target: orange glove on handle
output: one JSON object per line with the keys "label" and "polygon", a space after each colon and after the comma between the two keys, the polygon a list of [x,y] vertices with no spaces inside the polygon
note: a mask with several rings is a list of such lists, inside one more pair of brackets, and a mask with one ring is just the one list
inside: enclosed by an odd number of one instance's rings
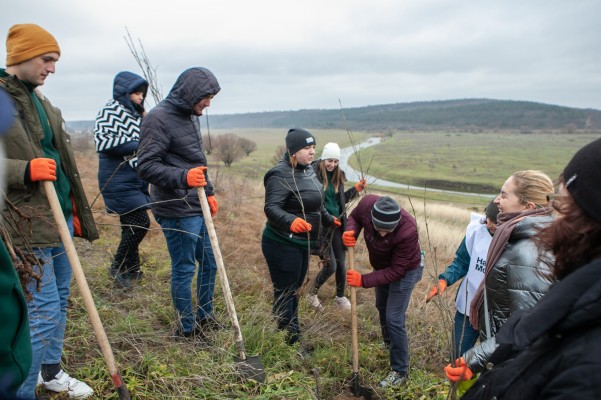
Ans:
{"label": "orange glove on handle", "polygon": [[365,189],[366,185],[367,184],[365,179],[362,179],[354,185],[354,188],[359,192],[363,191]]}
{"label": "orange glove on handle", "polygon": [[362,277],[360,273],[354,270],[348,270],[347,273],[346,280],[347,278],[347,283],[351,286],[358,287],[362,287]]}
{"label": "orange glove on handle", "polygon": [[339,227],[342,225],[339,219],[335,217],[334,216],[333,224],[334,226]]}
{"label": "orange glove on handle", "polygon": [[296,218],[292,223],[290,227],[290,230],[294,233],[298,233],[309,232],[312,228],[311,224],[307,223],[306,221],[301,218]]}
{"label": "orange glove on handle", "polygon": [[47,158],[36,158],[29,161],[29,166],[30,178],[32,182],[39,181],[56,181],[57,178],[56,173],[56,163],[53,159]]}
{"label": "orange glove on handle", "polygon": [[354,235],[356,231],[345,231],[342,236],[343,244],[347,247],[352,247],[356,246],[356,239]]}
{"label": "orange glove on handle", "polygon": [[73,210],[72,209],[73,214],[73,218],[74,236],[81,237],[83,237],[82,231],[81,222],[78,215],[76,203],[74,198],[71,194],[71,199]]}
{"label": "orange glove on handle", "polygon": [[207,199],[209,206],[211,214],[211,216],[215,216],[218,211],[218,203],[214,195],[211,195],[207,197]]}
{"label": "orange glove on handle", "polygon": [[426,303],[430,301],[434,296],[442,294],[446,289],[447,285],[447,284],[446,280],[442,279],[440,279],[437,285],[433,287],[426,298]]}
{"label": "orange glove on handle", "polygon": [[463,357],[461,357],[455,361],[456,367],[452,367],[451,364],[447,365],[444,369],[447,378],[453,382],[457,382],[472,379],[473,375],[474,375],[470,368],[467,365]]}
{"label": "orange glove on handle", "polygon": [[186,179],[187,179],[187,183],[189,187],[203,187],[207,185],[205,175],[205,171],[208,169],[205,165],[200,167],[193,168],[188,171]]}

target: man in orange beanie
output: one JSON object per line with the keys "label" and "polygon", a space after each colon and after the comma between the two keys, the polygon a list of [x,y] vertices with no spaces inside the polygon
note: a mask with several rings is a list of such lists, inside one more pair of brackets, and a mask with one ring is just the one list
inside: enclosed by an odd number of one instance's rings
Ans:
{"label": "man in orange beanie", "polygon": [[72,232],[91,241],[99,237],[80,178],[69,136],[63,128],[64,124],[61,114],[37,89],[55,69],[55,65],[60,56],[60,48],[55,38],[42,27],[32,24],[18,24],[10,28],[6,42],[7,60],[5,69],[0,69],[0,85],[12,98],[19,116],[2,139],[6,150],[5,174],[7,178],[6,198],[28,219],[28,229],[19,229],[23,222],[5,206],[3,212],[3,222],[12,239],[13,245],[25,251],[31,250],[42,263],[31,268],[40,275],[40,287],[37,291],[36,281],[28,282],[28,290],[34,297],[27,303],[32,350],[32,363],[29,371],[22,371],[26,378],[17,393],[18,398],[34,400],[37,384],[55,392],[67,392],[70,397],[84,398],[93,394],[93,390],[86,384],[68,375],[61,369],[61,358],[66,321],[66,311],[72,273],[70,264],[57,230],[53,223],[53,218],[49,203],[42,189],[41,181],[53,181],[65,217]]}

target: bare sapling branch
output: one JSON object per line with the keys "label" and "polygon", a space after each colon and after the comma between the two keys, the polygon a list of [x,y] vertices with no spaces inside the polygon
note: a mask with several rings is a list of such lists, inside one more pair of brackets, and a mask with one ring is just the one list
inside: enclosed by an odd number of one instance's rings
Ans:
{"label": "bare sapling branch", "polygon": [[156,105],[163,99],[162,89],[158,83],[156,72],[157,68],[153,67],[147,55],[141,40],[138,38],[138,43],[139,49],[135,44],[127,27],[125,27],[127,35],[124,37],[130,51],[142,71],[144,77],[149,84],[149,89]]}

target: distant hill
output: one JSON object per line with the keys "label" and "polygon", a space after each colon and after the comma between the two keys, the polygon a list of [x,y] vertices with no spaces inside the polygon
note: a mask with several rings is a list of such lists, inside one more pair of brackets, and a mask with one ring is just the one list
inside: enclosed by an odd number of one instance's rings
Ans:
{"label": "distant hill", "polygon": [[[329,129],[374,130],[433,130],[450,129],[473,130],[557,130],[568,131],[601,129],[601,111],[593,109],[579,109],[526,101],[518,101],[483,99],[463,99],[457,100],[400,103],[341,109],[314,109],[219,115],[210,115],[210,124],[212,128],[287,128],[295,126],[318,129]],[[67,123],[69,129],[76,131],[92,130],[94,121],[73,121]]]}

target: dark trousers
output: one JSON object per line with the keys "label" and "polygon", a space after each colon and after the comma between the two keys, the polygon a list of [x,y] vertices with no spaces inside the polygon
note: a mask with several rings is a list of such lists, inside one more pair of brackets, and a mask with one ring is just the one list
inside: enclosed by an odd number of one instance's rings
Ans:
{"label": "dark trousers", "polygon": [[409,359],[409,352],[405,321],[406,317],[406,313],[412,292],[416,284],[422,278],[423,266],[410,271],[401,279],[393,282],[387,285],[379,286],[375,287],[376,301],[376,307],[379,311],[380,323],[384,341],[390,348],[390,360],[391,370],[398,372],[402,375],[408,375]]}
{"label": "dark trousers", "polygon": [[301,287],[307,273],[309,258],[308,250],[291,245],[277,242],[263,236],[262,241],[262,251],[267,263],[274,290],[274,301],[272,310],[277,322],[278,328],[288,330],[288,344],[295,344],[300,338],[300,327],[298,319],[298,297],[297,290]]}
{"label": "dark trousers", "polygon": [[150,224],[150,220],[146,209],[137,209],[126,214],[120,215],[121,231],[121,240],[114,258],[113,267],[122,272],[136,272],[140,270],[139,245],[147,233]]}
{"label": "dark trousers", "polygon": [[343,297],[345,289],[346,279],[345,252],[345,247],[342,241],[342,229],[338,227],[333,231],[329,247],[328,259],[321,258],[323,262],[323,267],[316,277],[311,293],[316,294],[321,287],[332,274],[336,273],[335,277],[336,281],[336,296]]}

